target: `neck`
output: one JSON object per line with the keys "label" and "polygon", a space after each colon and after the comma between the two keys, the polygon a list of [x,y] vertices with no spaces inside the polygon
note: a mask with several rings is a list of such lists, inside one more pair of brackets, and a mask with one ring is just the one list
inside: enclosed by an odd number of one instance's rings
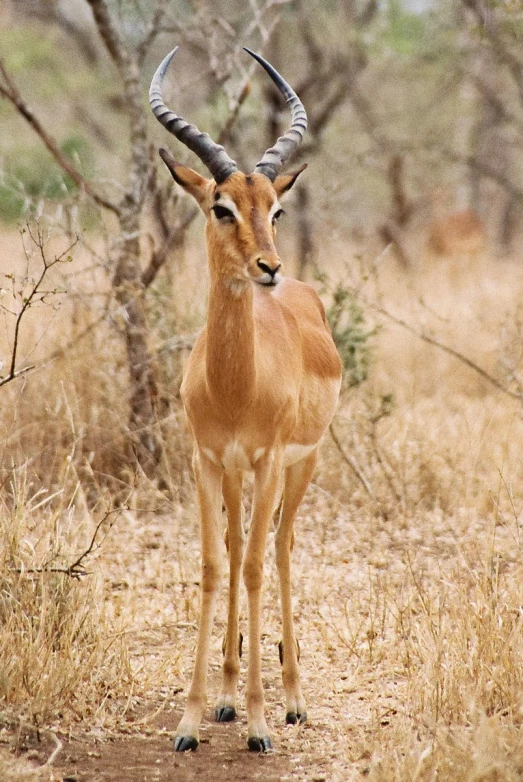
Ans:
{"label": "neck", "polygon": [[255,349],[252,283],[248,280],[233,280],[211,273],[207,328],[206,369],[208,386],[212,396],[224,409],[231,418],[252,402],[254,396],[256,376],[255,367]]}

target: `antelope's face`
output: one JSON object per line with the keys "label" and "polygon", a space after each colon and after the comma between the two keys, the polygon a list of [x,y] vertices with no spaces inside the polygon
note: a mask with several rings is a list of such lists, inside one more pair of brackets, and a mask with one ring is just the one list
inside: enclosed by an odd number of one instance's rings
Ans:
{"label": "antelope's face", "polygon": [[224,278],[237,283],[249,279],[258,284],[269,287],[277,285],[281,278],[283,269],[275,244],[276,223],[283,213],[279,199],[290,189],[305,166],[292,174],[280,175],[272,182],[262,174],[254,173],[249,175],[236,171],[220,184],[201,176],[191,169],[177,163],[165,150],[161,150],[161,155],[176,182],[196,199],[206,218],[206,234],[209,250],[209,261],[221,266],[215,270]]}
{"label": "antelope's face", "polygon": [[275,246],[276,222],[283,213],[276,188],[265,176],[259,174],[245,175],[238,172],[229,177],[224,183],[215,186],[208,214],[206,231],[208,241],[216,245],[219,250],[217,257],[226,258],[230,266],[237,266],[226,271],[233,272],[235,277],[246,277],[263,286],[275,286],[281,278],[282,266]]}
{"label": "antelope's face", "polygon": [[292,88],[268,62],[250,50],[245,50],[258,61],[269,75],[291,109],[292,121],[290,129],[267,150],[250,175],[243,174],[221,145],[213,142],[209,135],[201,132],[165,105],[162,94],[162,85],[166,70],[177,51],[177,47],[163,59],[152,79],[149,94],[151,108],[158,121],[191,150],[197,154],[212,174],[213,179],[206,179],[191,169],[177,163],[166,150],[161,149],[160,154],[176,182],[196,199],[207,219],[206,232],[211,269],[236,286],[247,280],[269,287],[277,285],[281,277],[282,267],[275,245],[275,223],[283,212],[280,203],[281,196],[290,189],[305,166],[290,174],[282,175],[280,171],[301,141],[307,125],[307,117],[303,105]]}

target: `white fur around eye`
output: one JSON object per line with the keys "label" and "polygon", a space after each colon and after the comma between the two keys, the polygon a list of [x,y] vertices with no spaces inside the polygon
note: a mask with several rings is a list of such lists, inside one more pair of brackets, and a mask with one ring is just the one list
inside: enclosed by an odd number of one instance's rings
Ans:
{"label": "white fur around eye", "polygon": [[219,206],[229,210],[232,214],[238,223],[244,222],[241,215],[235,203],[229,196],[223,196],[214,202],[213,206]]}
{"label": "white fur around eye", "polygon": [[282,208],[278,200],[276,200],[270,210],[268,216],[268,220],[271,225],[273,221],[275,214],[281,210],[282,210]]}

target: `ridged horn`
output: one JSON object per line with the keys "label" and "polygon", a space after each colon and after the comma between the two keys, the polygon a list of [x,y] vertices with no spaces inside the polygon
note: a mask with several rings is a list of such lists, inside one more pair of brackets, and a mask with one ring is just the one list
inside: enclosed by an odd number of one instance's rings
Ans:
{"label": "ridged horn", "polygon": [[165,105],[162,95],[162,85],[165,74],[171,61],[178,50],[178,45],[165,57],[154,74],[149,91],[149,102],[154,115],[163,126],[193,152],[197,155],[211,173],[217,183],[221,183],[237,170],[236,162],[227,155],[223,146],[215,143],[207,133],[201,133],[197,127],[176,114]]}
{"label": "ridged horn", "polygon": [[302,140],[307,127],[307,116],[303,105],[295,92],[272,65],[262,57],[244,46],[245,51],[251,55],[267,72],[286,101],[291,110],[291,127],[285,134],[276,141],[275,145],[267,150],[254,169],[255,172],[263,174],[273,181],[290,158]]}

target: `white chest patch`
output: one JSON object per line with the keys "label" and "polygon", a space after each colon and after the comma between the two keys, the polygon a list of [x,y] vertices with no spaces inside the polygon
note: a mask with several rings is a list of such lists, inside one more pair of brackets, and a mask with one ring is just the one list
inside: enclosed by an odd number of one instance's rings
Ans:
{"label": "white chest patch", "polygon": [[242,445],[236,441],[232,441],[225,446],[221,461],[226,472],[232,472],[240,470],[251,470],[253,466],[250,461]]}
{"label": "white chest patch", "polygon": [[[222,467],[228,473],[239,471],[252,471],[258,461],[266,452],[266,448],[257,448],[250,459],[243,446],[238,441],[231,441],[225,446],[221,460],[215,452],[208,448],[202,448],[202,451],[208,459],[218,466]],[[286,467],[296,463],[307,456],[313,451],[317,444],[309,445],[290,444],[285,447],[284,454],[284,461],[283,466]]]}
{"label": "white chest patch", "polygon": [[310,454],[315,449],[317,444],[309,445],[290,444],[285,447],[284,456],[284,467],[287,467],[298,462]]}

